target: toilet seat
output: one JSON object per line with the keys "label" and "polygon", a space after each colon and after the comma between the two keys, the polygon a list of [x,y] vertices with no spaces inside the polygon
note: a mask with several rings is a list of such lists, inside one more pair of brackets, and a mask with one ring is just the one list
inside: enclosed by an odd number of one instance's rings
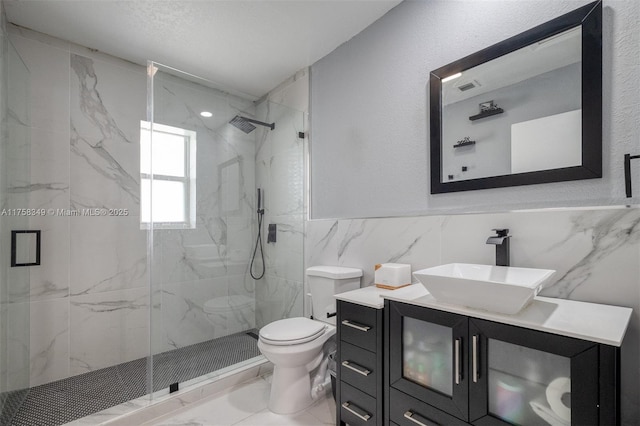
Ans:
{"label": "toilet seat", "polygon": [[262,328],[259,333],[260,339],[265,343],[276,346],[285,346],[296,345],[312,341],[323,335],[327,328],[326,324],[303,317],[291,318],[279,320],[271,323]]}

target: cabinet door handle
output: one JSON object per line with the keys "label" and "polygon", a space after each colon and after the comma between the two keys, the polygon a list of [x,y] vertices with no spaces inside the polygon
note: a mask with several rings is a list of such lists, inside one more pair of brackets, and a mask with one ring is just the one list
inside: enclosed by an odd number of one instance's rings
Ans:
{"label": "cabinet door handle", "polygon": [[472,340],[472,367],[473,383],[477,383],[479,378],[478,361],[479,335],[473,335]]}
{"label": "cabinet door handle", "polygon": [[371,327],[352,322],[348,320],[343,320],[341,323],[346,326],[365,332],[370,331]]}
{"label": "cabinet door handle", "polygon": [[346,360],[342,362],[343,366],[364,376],[368,376],[371,372],[371,371],[363,367],[362,367],[355,363]]}
{"label": "cabinet door handle", "polygon": [[455,339],[454,346],[454,368],[455,384],[459,385],[462,379],[461,358],[460,356],[462,347],[462,338],[457,338],[459,339]]}
{"label": "cabinet door handle", "polygon": [[640,155],[624,154],[624,163],[625,183],[626,197],[631,199],[632,195],[631,174],[631,165],[630,163],[632,159],[636,159],[640,158]]}
{"label": "cabinet door handle", "polygon": [[[409,410],[404,413],[404,418],[405,418],[420,426],[438,426],[438,424],[431,422],[433,421],[428,420],[416,413],[411,411],[412,410]],[[428,421],[430,423],[425,423]]]}
{"label": "cabinet door handle", "polygon": [[[358,407],[348,401],[345,402],[341,404],[342,408],[343,408],[359,418],[365,421],[365,422],[369,420],[371,417],[371,415],[362,410]],[[363,412],[364,414],[357,412],[354,407]],[[353,406],[353,408],[350,407]]]}

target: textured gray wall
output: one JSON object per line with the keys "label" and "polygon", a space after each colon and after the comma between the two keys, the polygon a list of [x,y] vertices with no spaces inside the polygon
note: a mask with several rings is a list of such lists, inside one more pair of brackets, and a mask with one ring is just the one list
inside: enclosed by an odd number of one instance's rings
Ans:
{"label": "textured gray wall", "polygon": [[[638,94],[640,87],[638,76],[640,35],[636,26],[640,18],[640,3],[635,0],[605,0],[603,26],[603,178],[599,179],[435,195],[429,195],[429,173],[428,72],[589,3],[585,0],[416,1],[406,0],[362,32],[313,65],[311,72],[311,216],[318,218],[396,216],[439,212],[486,211],[525,208],[611,204],[625,204],[622,161],[624,153],[640,151],[640,135]],[[634,180],[640,186],[640,167],[635,167]],[[640,202],[639,196],[629,201]]]}
{"label": "textured gray wall", "polygon": [[[496,176],[511,173],[511,128],[512,124],[579,109],[581,108],[581,64],[574,64],[501,88],[448,105],[444,108],[443,121],[443,142],[442,155],[444,164],[443,173],[445,183],[447,174],[453,174],[456,180],[472,179],[477,177]],[[502,114],[471,122],[468,117],[479,113],[479,103],[492,100],[506,112]],[[453,144],[467,136],[472,140],[478,141],[476,145],[462,148],[453,148]],[[469,167],[467,172],[461,172],[462,165]]]}

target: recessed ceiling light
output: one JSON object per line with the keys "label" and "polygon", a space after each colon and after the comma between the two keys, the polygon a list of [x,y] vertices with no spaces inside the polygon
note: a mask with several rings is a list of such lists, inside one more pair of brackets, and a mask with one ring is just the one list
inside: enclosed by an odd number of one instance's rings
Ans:
{"label": "recessed ceiling light", "polygon": [[200,114],[202,117],[209,118],[213,116],[214,115],[210,112],[206,111],[202,111]]}
{"label": "recessed ceiling light", "polygon": [[462,73],[457,73],[452,75],[451,75],[442,79],[442,83],[453,80],[462,76]]}

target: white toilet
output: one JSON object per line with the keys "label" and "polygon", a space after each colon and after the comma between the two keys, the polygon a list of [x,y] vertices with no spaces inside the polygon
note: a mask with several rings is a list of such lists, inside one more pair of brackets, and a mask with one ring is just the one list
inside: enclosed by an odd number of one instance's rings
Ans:
{"label": "white toilet", "polygon": [[336,305],[333,295],[360,288],[361,269],[331,266],[315,266],[306,270],[312,301],[313,319],[302,317],[292,318],[275,321],[263,327],[259,333],[258,347],[264,356],[274,364],[269,406],[272,412],[280,414],[291,414],[305,409],[313,402],[311,372],[323,362],[323,344],[336,333],[335,323]]}

